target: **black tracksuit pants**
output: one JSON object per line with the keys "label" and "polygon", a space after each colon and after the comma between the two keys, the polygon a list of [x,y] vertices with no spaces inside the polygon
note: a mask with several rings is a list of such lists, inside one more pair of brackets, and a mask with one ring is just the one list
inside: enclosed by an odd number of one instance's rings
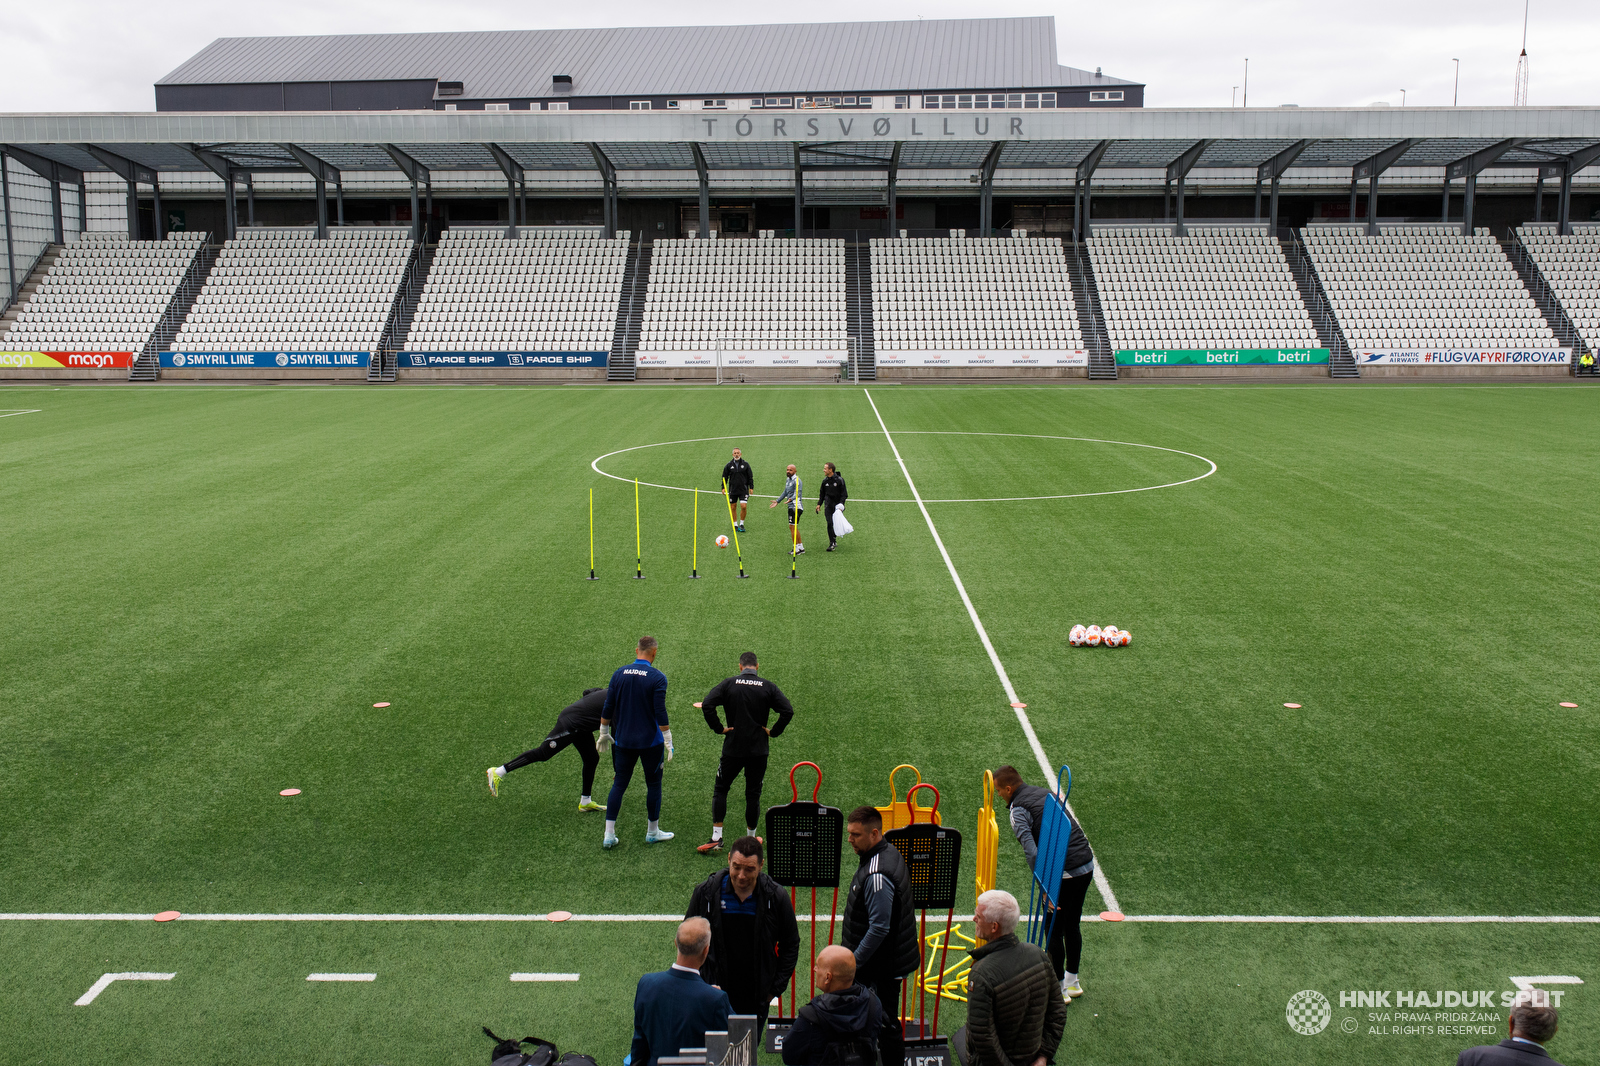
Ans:
{"label": "black tracksuit pants", "polygon": [[900,1014],[900,1001],[902,978],[887,978],[875,982],[870,986],[884,1009],[884,1019],[878,1038],[879,1055],[882,1066],[904,1066],[905,1055],[904,1032]]}
{"label": "black tracksuit pants", "polygon": [[736,755],[725,750],[721,757],[713,788],[712,811],[714,824],[722,824],[725,820],[728,804],[728,794],[736,777],[742,772],[745,780],[745,826],[761,829],[762,793],[768,758],[767,752]]}
{"label": "black tracksuit pants", "polygon": [[839,502],[835,500],[824,500],[823,505],[823,512],[826,524],[826,529],[830,546],[835,545],[838,540],[834,530],[835,507]]}
{"label": "black tracksuit pants", "polygon": [[1047,950],[1058,980],[1067,972],[1080,973],[1082,942],[1080,923],[1083,905],[1094,875],[1092,871],[1081,876],[1063,880],[1060,895],[1061,905],[1050,936]]}
{"label": "black tracksuit pants", "polygon": [[586,730],[567,731],[558,729],[550,733],[536,748],[525,752],[505,764],[507,773],[535,762],[547,761],[568,745],[576,748],[582,760],[582,796],[591,796],[599,758],[595,743],[594,732]]}

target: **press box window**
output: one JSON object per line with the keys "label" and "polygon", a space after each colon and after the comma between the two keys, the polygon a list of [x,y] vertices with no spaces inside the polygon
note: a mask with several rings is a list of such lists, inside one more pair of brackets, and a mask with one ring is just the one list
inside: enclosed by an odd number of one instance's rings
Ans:
{"label": "press box window", "polygon": [[483,110],[490,111],[510,111],[510,103],[501,102],[497,103],[486,103]]}
{"label": "press box window", "polygon": [[720,110],[727,109],[728,105],[728,101],[724,99],[720,100],[705,100],[702,105],[703,109],[714,110]]}
{"label": "press box window", "polygon": [[565,111],[569,110],[569,103],[564,101],[559,102],[550,102],[545,105],[546,109],[552,111]]}
{"label": "press box window", "polygon": [[1089,98],[1091,102],[1106,102],[1121,101],[1125,98],[1123,91],[1092,91]]}
{"label": "press box window", "polygon": [[652,108],[651,101],[630,101],[630,110],[638,111],[651,110]]}
{"label": "press box window", "polygon": [[679,101],[675,100],[669,100],[665,103],[668,109],[679,109]]}
{"label": "press box window", "polygon": [[896,96],[894,99],[894,109],[909,109],[910,105],[909,96]]}

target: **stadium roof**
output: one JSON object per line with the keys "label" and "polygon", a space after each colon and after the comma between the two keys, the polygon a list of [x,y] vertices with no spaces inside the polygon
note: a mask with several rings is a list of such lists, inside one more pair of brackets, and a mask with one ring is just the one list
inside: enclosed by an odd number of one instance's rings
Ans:
{"label": "stadium roof", "polygon": [[697,153],[709,170],[794,169],[1062,169],[1126,169],[1311,168],[1413,167],[1449,167],[1472,158],[1474,168],[1591,164],[1600,145],[1600,108],[1507,108],[1313,109],[1163,109],[912,112],[817,111],[770,114],[647,112],[459,112],[38,114],[0,115],[0,149],[15,147],[79,171],[121,173],[119,160],[166,172],[305,170],[304,153],[343,171],[395,171],[402,157],[438,171],[504,171],[502,156],[532,171],[697,170]]}
{"label": "stadium roof", "polygon": [[1054,17],[1045,17],[739,26],[487,31],[218,39],[157,82],[157,86],[336,81],[446,80],[462,82],[464,98],[549,96],[553,75],[571,75],[573,96],[726,93],[836,89],[862,91],[950,88],[1015,88],[1138,84],[1057,64]]}

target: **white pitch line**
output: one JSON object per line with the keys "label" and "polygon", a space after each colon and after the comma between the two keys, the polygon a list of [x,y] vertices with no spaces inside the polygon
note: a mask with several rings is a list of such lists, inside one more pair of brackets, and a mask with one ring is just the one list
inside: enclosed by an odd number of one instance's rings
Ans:
{"label": "white pitch line", "polygon": [[1522,991],[1535,991],[1535,986],[1546,984],[1581,985],[1585,983],[1580,977],[1569,975],[1541,975],[1537,976],[1512,976],[1508,978]]}
{"label": "white pitch line", "polygon": [[509,981],[516,982],[577,982],[580,978],[580,974],[576,973],[512,973]]}
{"label": "white pitch line", "polygon": [[[1586,915],[1155,915],[1127,915],[1124,921],[1171,924],[1600,924],[1600,916]],[[516,923],[551,922],[547,914],[466,914],[259,913],[255,914],[185,914],[177,921],[256,922],[367,922]],[[151,913],[0,913],[0,921],[100,921],[151,922]],[[596,923],[653,923],[682,922],[682,914],[573,914],[569,921]],[[825,922],[827,915],[796,914],[798,922]],[[1097,914],[1085,914],[1082,921],[1101,921]],[[972,915],[954,915],[956,922],[971,921]]]}
{"label": "white pitch line", "polygon": [[[1033,751],[1046,783],[1055,781],[1057,776],[1024,709],[1016,705],[1021,702],[968,594],[927,508],[868,389],[864,389],[865,394],[923,517],[973,624]],[[1101,862],[1096,858],[1093,877],[1107,908],[1112,911],[1121,911],[1120,906],[1110,886]],[[1067,809],[1078,819],[1068,802]]]}
{"label": "white pitch line", "polygon": [[9,417],[31,413],[41,413],[41,409],[4,409],[0,411],[0,418]]}
{"label": "white pitch line", "polygon": [[309,982],[372,982],[376,980],[376,973],[311,973],[304,979]]}
{"label": "white pitch line", "polygon": [[1171,923],[1266,924],[1600,924],[1600,916],[1425,915],[1417,916],[1396,915],[1380,916],[1342,915],[1308,916],[1276,915],[1127,915],[1124,920],[1128,922]]}
{"label": "white pitch line", "polygon": [[111,984],[116,981],[170,981],[175,977],[175,973],[131,972],[105,973],[81,996],[75,1002],[75,1006],[88,1006]]}

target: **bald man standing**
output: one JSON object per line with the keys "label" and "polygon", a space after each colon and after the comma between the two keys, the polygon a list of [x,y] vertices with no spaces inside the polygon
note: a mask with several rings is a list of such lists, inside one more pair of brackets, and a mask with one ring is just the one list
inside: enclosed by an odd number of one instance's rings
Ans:
{"label": "bald man standing", "polygon": [[706,1031],[726,1031],[731,1007],[726,993],[702,980],[700,970],[709,955],[712,928],[704,917],[691,917],[679,924],[676,936],[677,959],[668,970],[644,975],[639,981],[634,1006],[634,1031],[631,1054],[631,1066],[656,1066],[658,1058],[676,1056],[681,1048],[704,1048]]}
{"label": "bald man standing", "polygon": [[878,1061],[877,1037],[883,1025],[884,1009],[871,989],[855,983],[856,965],[853,951],[834,944],[818,954],[814,967],[814,977],[819,993],[800,1010],[783,1046],[783,1061],[790,1066],[813,1066],[818,1063],[837,1064],[841,1066],[871,1066]]}

